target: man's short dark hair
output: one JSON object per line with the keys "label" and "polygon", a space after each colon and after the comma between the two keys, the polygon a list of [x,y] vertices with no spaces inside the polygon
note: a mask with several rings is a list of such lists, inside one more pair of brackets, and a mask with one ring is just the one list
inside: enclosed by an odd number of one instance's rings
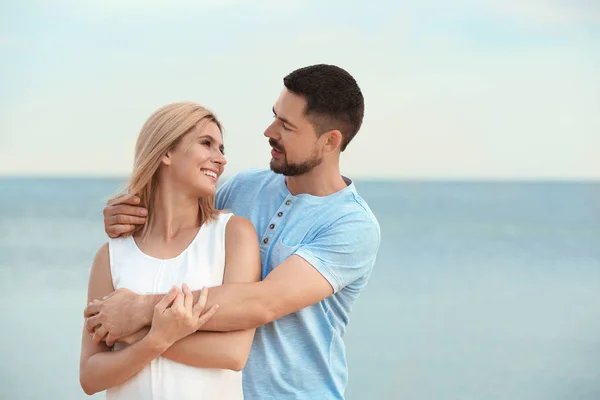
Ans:
{"label": "man's short dark hair", "polygon": [[364,99],[358,84],[350,74],[341,68],[333,65],[320,64],[309,66],[295,70],[284,78],[284,85],[291,92],[303,96],[307,102],[305,113],[319,135],[330,130],[339,130],[343,136],[341,151],[343,151],[359,130],[364,116]]}

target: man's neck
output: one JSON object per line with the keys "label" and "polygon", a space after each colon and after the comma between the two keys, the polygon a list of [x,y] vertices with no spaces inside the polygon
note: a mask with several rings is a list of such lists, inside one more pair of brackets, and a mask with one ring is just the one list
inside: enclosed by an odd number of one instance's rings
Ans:
{"label": "man's neck", "polygon": [[322,197],[330,195],[344,189],[347,185],[340,173],[339,166],[334,168],[323,165],[319,165],[309,172],[305,174],[297,176],[287,176],[285,179],[288,190],[294,195],[303,194],[308,194],[313,196]]}

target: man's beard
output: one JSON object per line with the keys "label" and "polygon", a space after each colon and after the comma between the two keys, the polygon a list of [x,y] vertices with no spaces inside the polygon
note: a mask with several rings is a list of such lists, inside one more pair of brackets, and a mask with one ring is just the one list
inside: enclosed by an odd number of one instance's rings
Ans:
{"label": "man's beard", "polygon": [[296,176],[305,174],[311,171],[317,166],[321,164],[322,160],[318,155],[316,151],[311,155],[310,159],[300,163],[289,163],[287,160],[287,156],[284,150],[276,143],[271,138],[270,142],[271,146],[282,153],[283,159],[278,166],[278,161],[273,158],[270,163],[270,167],[272,171],[278,174],[282,174],[285,176]]}

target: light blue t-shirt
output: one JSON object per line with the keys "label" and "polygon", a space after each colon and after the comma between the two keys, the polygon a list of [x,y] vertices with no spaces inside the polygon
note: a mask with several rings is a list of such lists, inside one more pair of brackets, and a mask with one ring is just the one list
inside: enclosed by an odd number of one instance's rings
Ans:
{"label": "light blue t-shirt", "polygon": [[322,274],[334,288],[334,294],[317,303],[257,328],[250,356],[242,374],[245,400],[319,399],[343,399],[347,380],[347,365],[343,339],[352,306],[369,279],[380,243],[380,230],[377,220],[365,202],[357,193],[353,183],[346,179],[348,186],[337,193],[324,197],[318,197],[306,194],[292,195],[286,186],[285,177],[268,170],[251,170],[239,174],[227,181],[218,191],[216,201],[217,209],[225,209],[249,219],[254,225],[259,236],[263,279],[278,265],[293,254],[303,258]]}

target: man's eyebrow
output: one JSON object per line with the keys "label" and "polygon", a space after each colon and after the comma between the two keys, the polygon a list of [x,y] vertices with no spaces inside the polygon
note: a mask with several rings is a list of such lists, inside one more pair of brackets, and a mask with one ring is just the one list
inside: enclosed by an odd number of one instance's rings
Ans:
{"label": "man's eyebrow", "polygon": [[[212,136],[208,135],[202,135],[197,138],[199,139],[207,139],[212,142],[214,143],[215,141]],[[219,147],[219,149],[223,154],[225,150],[225,149],[223,144],[222,143]]]}
{"label": "man's eyebrow", "polygon": [[286,118],[278,116],[277,115],[275,111],[274,106],[272,109],[273,113],[276,117],[277,118],[283,122],[291,126],[292,128],[297,129],[298,129],[297,127],[288,120]]}

